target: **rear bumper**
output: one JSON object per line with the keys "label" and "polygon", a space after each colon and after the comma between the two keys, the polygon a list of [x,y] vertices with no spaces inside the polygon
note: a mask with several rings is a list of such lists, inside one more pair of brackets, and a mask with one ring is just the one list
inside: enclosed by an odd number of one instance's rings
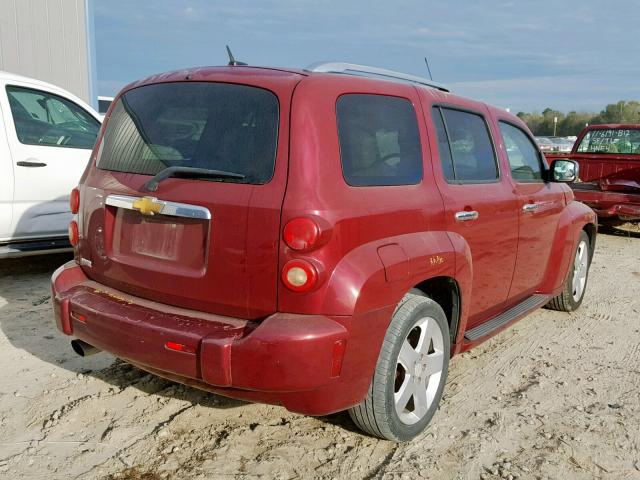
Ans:
{"label": "rear bumper", "polygon": [[586,190],[574,189],[574,194],[576,199],[584,203],[593,209],[600,218],[607,218],[616,217],[626,221],[635,221],[640,220],[640,194],[629,194],[625,193],[596,190]]}
{"label": "rear bumper", "polygon": [[[349,328],[354,317],[333,317],[276,313],[258,323],[177,308],[131,296],[91,281],[74,261],[58,268],[52,278],[52,296],[57,327],[63,332],[147,370],[177,381],[232,397],[283,405],[291,410],[314,415],[331,413],[358,403],[366,393],[375,361],[362,354],[357,342],[351,342]],[[167,342],[184,345],[186,351],[178,351],[167,347]]]}

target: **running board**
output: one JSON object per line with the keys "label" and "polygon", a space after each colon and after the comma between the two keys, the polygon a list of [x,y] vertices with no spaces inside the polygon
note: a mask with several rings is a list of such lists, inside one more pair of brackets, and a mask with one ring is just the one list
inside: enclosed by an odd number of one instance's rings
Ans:
{"label": "running board", "polygon": [[3,245],[0,245],[0,259],[20,257],[34,255],[67,252],[72,251],[72,248],[67,238],[62,239],[42,240],[11,243]]}
{"label": "running board", "polygon": [[486,336],[510,322],[515,320],[524,316],[533,310],[538,308],[548,303],[551,298],[549,295],[535,294],[508,310],[490,320],[475,327],[465,332],[465,340],[474,341]]}

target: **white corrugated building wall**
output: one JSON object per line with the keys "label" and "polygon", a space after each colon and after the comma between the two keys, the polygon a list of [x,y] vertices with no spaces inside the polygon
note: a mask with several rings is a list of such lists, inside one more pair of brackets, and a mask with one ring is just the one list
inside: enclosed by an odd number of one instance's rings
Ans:
{"label": "white corrugated building wall", "polygon": [[93,26],[93,0],[0,0],[0,70],[35,78],[60,86],[83,99],[93,106],[97,107],[97,88]]}

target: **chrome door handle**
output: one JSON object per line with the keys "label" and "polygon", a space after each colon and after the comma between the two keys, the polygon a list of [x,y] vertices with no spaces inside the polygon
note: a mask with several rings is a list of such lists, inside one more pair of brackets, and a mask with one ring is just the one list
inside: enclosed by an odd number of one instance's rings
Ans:
{"label": "chrome door handle", "polygon": [[479,213],[476,211],[460,211],[455,213],[455,217],[456,221],[462,222],[465,221],[475,220],[479,217]]}
{"label": "chrome door handle", "polygon": [[525,213],[534,212],[539,208],[539,204],[535,203],[528,203],[530,204],[525,204],[522,208],[522,209]]}

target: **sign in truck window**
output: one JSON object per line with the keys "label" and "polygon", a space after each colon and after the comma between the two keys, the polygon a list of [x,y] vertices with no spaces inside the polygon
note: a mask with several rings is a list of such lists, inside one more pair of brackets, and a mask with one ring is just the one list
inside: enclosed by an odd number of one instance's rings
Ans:
{"label": "sign in truck window", "polygon": [[617,154],[640,154],[640,129],[623,129],[604,129],[592,130],[586,133],[579,145],[577,152],[582,153]]}

